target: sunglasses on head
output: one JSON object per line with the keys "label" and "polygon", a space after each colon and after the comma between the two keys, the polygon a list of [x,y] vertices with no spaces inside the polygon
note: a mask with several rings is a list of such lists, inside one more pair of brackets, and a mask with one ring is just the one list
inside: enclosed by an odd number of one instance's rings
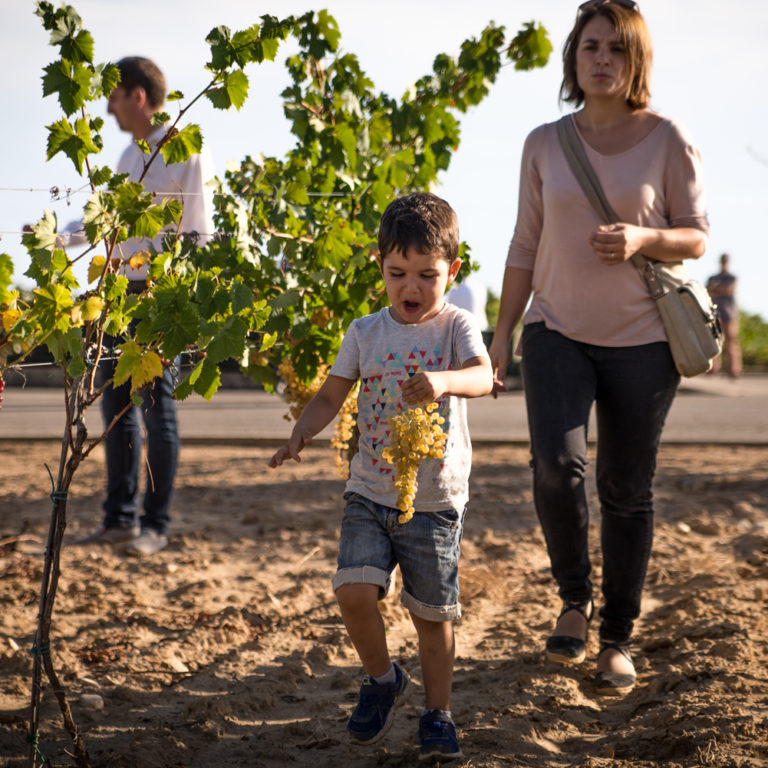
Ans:
{"label": "sunglasses on head", "polygon": [[579,13],[595,9],[606,4],[615,4],[632,11],[639,13],[639,4],[631,0],[588,0],[579,6],[578,11]]}

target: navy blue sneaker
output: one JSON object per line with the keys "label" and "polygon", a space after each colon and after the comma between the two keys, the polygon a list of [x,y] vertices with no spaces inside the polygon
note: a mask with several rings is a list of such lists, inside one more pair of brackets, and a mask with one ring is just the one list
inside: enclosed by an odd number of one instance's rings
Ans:
{"label": "navy blue sneaker", "polygon": [[451,717],[437,710],[430,710],[422,715],[419,722],[419,741],[420,745],[419,758],[420,762],[442,762],[463,757],[458,741],[455,725]]}
{"label": "navy blue sneaker", "polygon": [[381,684],[377,683],[369,676],[364,677],[360,690],[359,702],[348,722],[347,729],[352,743],[366,745],[375,743],[384,736],[391,726],[395,707],[402,705],[410,695],[412,687],[406,674],[397,664],[393,662],[396,678],[394,682]]}

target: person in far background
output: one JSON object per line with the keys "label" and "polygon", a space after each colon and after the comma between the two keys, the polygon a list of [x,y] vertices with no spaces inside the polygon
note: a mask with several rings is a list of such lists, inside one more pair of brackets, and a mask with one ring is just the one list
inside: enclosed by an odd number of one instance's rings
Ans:
{"label": "person in far background", "polygon": [[[99,544],[126,545],[130,555],[152,555],[166,547],[171,500],[179,454],[179,438],[171,372],[166,365],[163,375],[142,391],[143,401],[141,408],[131,404],[130,382],[118,387],[108,386],[102,396],[103,419],[107,428],[124,410],[124,415],[112,426],[105,440],[107,471],[107,491],[102,525],[90,535],[75,542],[79,545]],[[119,60],[120,81],[109,97],[108,112],[114,116],[122,130],[132,135],[133,140],[123,153],[117,165],[117,173],[128,173],[130,181],[138,181],[144,172],[148,157],[136,143],[145,140],[153,152],[165,133],[165,127],[152,125],[152,116],[163,109],[166,93],[165,77],[150,59],[132,56]],[[162,198],[176,197],[184,204],[180,231],[197,237],[198,245],[206,242],[214,232],[212,189],[205,184],[215,175],[212,161],[205,146],[201,154],[193,155],[184,163],[166,165],[161,153],[157,155],[142,181],[144,188]],[[153,243],[142,237],[120,244],[121,273],[129,279],[127,292],[139,294],[146,288],[147,266],[132,266],[129,261],[133,255],[151,246],[161,251],[162,234]],[[137,525],[139,471],[142,460],[142,436],[139,413],[143,418],[147,439],[147,480],[143,503],[143,515]],[[99,373],[102,382],[113,378],[116,360],[102,360]],[[77,223],[67,228],[71,234],[66,246],[82,242]],[[122,343],[122,338],[104,338],[107,347]]]}
{"label": "person in far background", "polygon": [[488,327],[488,320],[486,314],[487,290],[471,272],[459,282],[455,282],[446,294],[446,300],[452,304],[470,312],[476,317],[482,331]]}
{"label": "person in far background", "polygon": [[[742,374],[742,359],[739,338],[739,316],[735,298],[737,279],[729,270],[730,257],[727,253],[723,253],[720,258],[720,272],[710,277],[707,283],[707,289],[717,307],[724,338],[724,352],[727,357],[727,367],[729,376],[735,379]],[[719,373],[721,366],[721,356],[717,356],[713,362],[712,373]]]}

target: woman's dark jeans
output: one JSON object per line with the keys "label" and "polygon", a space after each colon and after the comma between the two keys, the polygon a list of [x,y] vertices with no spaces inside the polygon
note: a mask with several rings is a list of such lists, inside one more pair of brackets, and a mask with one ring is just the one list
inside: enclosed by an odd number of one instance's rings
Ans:
{"label": "woman's dark jeans", "polygon": [[[105,514],[104,523],[107,527],[129,527],[135,524],[137,515],[139,472],[142,460],[142,416],[147,438],[147,479],[140,522],[142,528],[151,528],[162,534],[166,532],[170,518],[170,506],[178,460],[180,441],[178,431],[175,400],[172,395],[174,387],[170,370],[165,366],[163,376],[141,391],[142,399],[141,409],[133,404],[109,432],[105,440],[107,475],[107,495],[103,506]],[[108,386],[104,391],[101,400],[105,428],[113,419],[131,401],[129,381],[117,387]],[[115,360],[105,360],[100,363],[100,381],[105,381],[114,375]],[[110,345],[121,342],[105,337],[105,343]]]}
{"label": "woman's dark jeans", "polygon": [[583,605],[592,597],[591,568],[588,553],[588,510],[585,489],[588,420],[592,404],[596,404],[597,440],[596,480],[602,515],[601,538],[603,569],[600,639],[607,642],[628,642],[640,610],[641,595],[653,538],[652,480],[663,425],[680,381],[666,341],[630,347],[602,347],[574,341],[546,328],[544,323],[532,323],[524,328],[522,369],[531,441],[535,507],[545,536],[553,573],[562,600]]}

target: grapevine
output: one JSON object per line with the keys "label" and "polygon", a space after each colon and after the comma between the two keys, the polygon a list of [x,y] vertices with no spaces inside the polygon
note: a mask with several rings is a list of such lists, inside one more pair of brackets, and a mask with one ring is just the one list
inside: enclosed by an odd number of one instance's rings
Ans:
{"label": "grapevine", "polygon": [[[337,22],[325,11],[279,20],[270,15],[236,33],[217,25],[206,38],[211,54],[205,88],[180,108],[165,139],[145,164],[145,173],[160,152],[168,163],[183,162],[201,149],[200,127],[179,121],[203,95],[218,109],[241,108],[250,87],[244,66],[274,60],[281,42],[292,35],[297,49],[286,63],[291,82],[284,92],[285,112],[298,143],[283,158],[246,159],[226,176],[231,195],[219,184],[216,206],[222,236],[197,249],[192,239],[181,238],[151,260],[149,271],[155,289],[138,297],[124,296],[124,286],[108,266],[114,252],[127,237],[154,236],[172,220],[178,224],[181,208],[159,203],[138,184],[94,162],[105,142],[100,133],[103,120],[88,113],[92,102],[108,97],[118,81],[118,67],[93,62],[94,40],[73,7],[42,0],[34,4],[57,56],[44,70],[43,96],[56,96],[64,114],[48,127],[47,159],[68,157],[93,193],[84,209],[87,249],[71,260],[62,248],[55,217],[49,211],[22,237],[32,265],[26,273],[36,283],[29,303],[22,304],[17,291],[9,289],[14,268],[8,255],[0,252],[0,371],[7,367],[4,350],[22,353],[17,365],[35,349],[45,345],[63,371],[66,414],[59,467],[51,497],[53,507],[43,569],[35,646],[28,741],[30,766],[42,755],[37,744],[45,668],[71,738],[78,767],[89,765],[85,743],[56,672],[49,643],[70,487],[76,470],[107,435],[89,436],[83,417],[103,393],[95,381],[103,331],[126,327],[133,318],[141,320],[138,332],[120,361],[121,376],[135,391],[150,381],[160,356],[171,359],[195,344],[204,354],[174,392],[181,401],[195,391],[209,401],[220,386],[220,364],[229,359],[248,360],[251,376],[273,387],[274,364],[290,353],[307,371],[336,352],[342,332],[354,318],[378,309],[384,295],[382,277],[372,252],[381,213],[394,197],[434,185],[459,144],[459,117],[484,99],[502,67],[502,53],[520,70],[543,65],[551,48],[542,27],[529,23],[508,45],[503,28],[490,23],[477,38],[464,41],[459,58],[440,53],[430,74],[418,79],[400,103],[375,90],[355,56],[340,46]],[[81,287],[71,268],[99,243],[106,242],[106,256],[92,256],[88,271],[91,299],[75,295]],[[296,419],[328,373],[325,366],[310,388],[291,386],[290,374],[286,396]],[[349,416],[345,402],[337,445],[350,444]]]}
{"label": "grapevine", "polygon": [[[283,417],[287,420],[297,420],[308,403],[317,392],[327,376],[330,366],[321,364],[314,379],[308,385],[300,379],[289,359],[284,359],[278,367],[278,373],[286,385],[282,394],[289,406],[289,413]],[[359,388],[359,381],[350,391],[340,411],[331,440],[331,446],[336,449],[335,463],[340,476],[344,478],[348,477],[348,470],[350,454],[350,443],[356,439],[357,395]]]}
{"label": "grapevine", "polygon": [[401,512],[397,520],[402,524],[408,522],[415,512],[413,504],[417,490],[417,473],[421,462],[425,459],[444,458],[446,436],[441,426],[446,420],[435,411],[439,406],[435,401],[427,405],[406,410],[389,418],[391,443],[383,452],[383,457],[391,464],[395,465],[395,486],[398,491],[397,505]]}

